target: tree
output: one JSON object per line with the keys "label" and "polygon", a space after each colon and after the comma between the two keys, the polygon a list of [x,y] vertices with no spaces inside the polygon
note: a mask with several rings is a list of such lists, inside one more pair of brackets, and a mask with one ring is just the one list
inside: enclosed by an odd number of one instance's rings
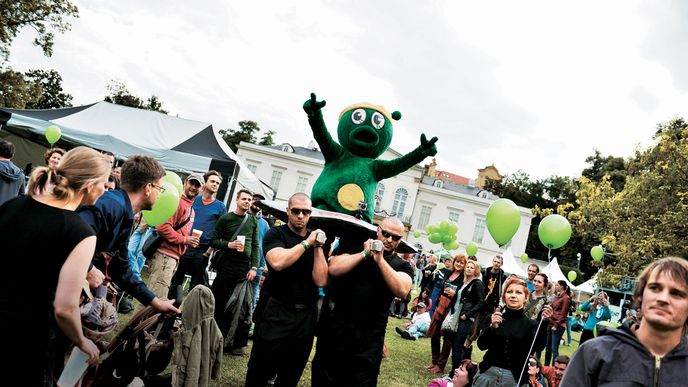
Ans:
{"label": "tree", "polygon": [[23,109],[30,105],[37,103],[41,97],[41,88],[40,84],[28,81],[23,73],[8,69],[4,71],[0,71],[0,106],[19,109]]}
{"label": "tree", "polygon": [[258,145],[267,146],[269,146],[274,145],[274,141],[273,136],[276,132],[272,130],[269,130],[264,133],[259,142]]}
{"label": "tree", "polygon": [[162,103],[157,96],[153,95],[144,103],[142,99],[130,93],[124,83],[120,81],[113,80],[106,88],[110,94],[104,97],[104,101],[124,106],[132,107],[140,109],[160,112],[164,114],[169,112],[162,108]]}
{"label": "tree", "polygon": [[53,51],[54,32],[63,33],[70,29],[71,25],[66,19],[70,17],[78,18],[78,8],[68,0],[0,0],[0,57],[6,61],[9,57],[11,43],[23,27],[31,27],[38,33],[34,41],[34,45],[41,47],[46,56],[51,56]]}
{"label": "tree", "polygon": [[58,72],[54,70],[31,70],[25,73],[25,78],[31,82],[40,85],[41,90],[41,94],[38,100],[34,102],[25,104],[27,109],[44,109],[68,107],[72,106],[71,102],[73,97],[70,94],[64,93],[62,86],[62,78]]}
{"label": "tree", "polygon": [[242,141],[254,144],[256,143],[256,139],[255,134],[259,132],[260,128],[256,122],[248,120],[238,121],[239,129],[221,129],[219,132],[225,142],[229,145],[233,152],[237,152],[238,148],[238,144]]}
{"label": "tree", "polygon": [[605,281],[635,275],[654,259],[670,255],[688,257],[688,224],[684,221],[688,216],[688,126],[681,117],[660,125],[654,137],[657,143],[648,149],[636,151],[635,158],[628,162],[628,174],[623,190],[615,193],[608,176],[599,185],[591,181],[583,183],[584,190],[579,191],[578,198],[580,205],[578,222],[591,231],[613,256],[605,257],[603,277]]}
{"label": "tree", "polygon": [[594,182],[600,183],[604,176],[609,176],[613,187],[618,192],[623,189],[627,175],[626,164],[623,158],[610,156],[603,157],[598,149],[594,149],[594,155],[589,156],[585,160],[590,166],[582,171],[582,176],[587,178]]}

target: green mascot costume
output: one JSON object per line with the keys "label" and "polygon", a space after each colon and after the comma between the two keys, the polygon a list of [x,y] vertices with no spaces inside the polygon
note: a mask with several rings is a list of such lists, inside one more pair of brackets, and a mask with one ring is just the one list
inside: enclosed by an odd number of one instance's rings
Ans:
{"label": "green mascot costume", "polygon": [[425,135],[421,134],[421,144],[408,154],[393,160],[377,160],[390,145],[393,133],[391,119],[400,120],[401,114],[396,111],[391,115],[382,107],[366,103],[358,103],[344,109],[340,115],[337,133],[339,142],[335,142],[326,128],[321,110],[327,102],[316,100],[316,95],[312,93],[311,98],[304,103],[303,107],[307,114],[314,137],[319,145],[325,160],[324,168],[314,185],[311,195],[313,206],[320,209],[334,211],[355,216],[371,223],[373,216],[374,198],[377,182],[396,175],[419,163],[427,157],[436,155],[437,151],[436,145],[437,137],[427,140]]}

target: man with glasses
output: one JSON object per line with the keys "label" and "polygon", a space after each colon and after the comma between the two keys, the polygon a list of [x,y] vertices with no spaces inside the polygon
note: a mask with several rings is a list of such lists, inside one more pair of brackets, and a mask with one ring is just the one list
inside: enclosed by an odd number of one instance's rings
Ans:
{"label": "man with glasses", "polygon": [[257,269],[259,248],[258,225],[256,218],[249,213],[253,198],[252,193],[245,189],[240,189],[236,196],[236,207],[233,212],[229,212],[219,218],[215,225],[210,244],[220,254],[216,264],[217,276],[213,282],[211,289],[215,299],[215,319],[225,338],[225,351],[233,355],[240,356],[244,355],[251,322],[239,321],[233,336],[228,337],[230,326],[234,316],[234,311],[224,309],[236,285],[242,281],[251,281],[255,278]]}
{"label": "man with glasses", "polygon": [[254,314],[255,326],[251,356],[249,361],[245,385],[249,387],[264,387],[269,379],[276,374],[276,386],[296,386],[299,382],[312,348],[317,316],[318,288],[326,285],[328,268],[322,246],[327,236],[320,230],[311,230],[307,228],[311,213],[311,201],[308,195],[301,193],[296,193],[289,199],[287,211],[287,224],[272,228],[264,236],[263,245],[270,274],[265,281],[261,298]]}
{"label": "man with glasses", "polygon": [[567,367],[570,360],[569,356],[563,355],[555,357],[553,366],[543,366],[541,371],[547,380],[549,387],[559,387],[564,376]]}
{"label": "man with glasses", "polygon": [[81,218],[94,228],[97,235],[96,255],[93,261],[94,267],[90,269],[87,278],[90,286],[94,288],[101,284],[106,272],[115,284],[127,293],[133,296],[143,305],[149,305],[158,311],[180,313],[171,300],[163,300],[155,295],[133,271],[128,258],[128,243],[131,231],[134,226],[134,214],[144,210],[151,210],[161,191],[162,177],[166,174],[163,168],[153,157],[137,155],[129,158],[122,166],[121,190],[106,191],[93,206],[85,206],[79,210]]}
{"label": "man with glasses", "polygon": [[[312,386],[376,386],[382,358],[385,332],[387,323],[389,306],[394,297],[405,297],[411,289],[413,269],[409,263],[398,256],[395,252],[405,231],[403,223],[396,217],[384,218],[378,228],[376,240],[369,239],[362,244],[363,250],[357,253],[332,256],[329,262],[329,273],[333,285],[328,289],[330,300],[327,315],[321,318],[322,325],[318,329],[318,337],[315,357],[313,361]],[[382,241],[382,249],[378,245]]]}

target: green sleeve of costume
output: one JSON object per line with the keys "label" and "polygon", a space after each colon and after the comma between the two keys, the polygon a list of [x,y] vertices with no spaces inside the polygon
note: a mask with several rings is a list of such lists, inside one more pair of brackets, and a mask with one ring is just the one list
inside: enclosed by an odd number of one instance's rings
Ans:
{"label": "green sleeve of costume", "polygon": [[326,162],[330,162],[339,158],[343,150],[342,146],[333,140],[324,122],[321,111],[317,111],[317,112],[309,116],[308,120],[314,136],[314,138],[318,144]]}
{"label": "green sleeve of costume", "polygon": [[421,136],[421,144],[416,149],[401,157],[391,160],[376,160],[374,166],[374,175],[377,182],[397,175],[405,171],[424,160],[427,156],[434,156],[437,152],[435,144],[437,137],[434,137],[428,141],[423,133]]}

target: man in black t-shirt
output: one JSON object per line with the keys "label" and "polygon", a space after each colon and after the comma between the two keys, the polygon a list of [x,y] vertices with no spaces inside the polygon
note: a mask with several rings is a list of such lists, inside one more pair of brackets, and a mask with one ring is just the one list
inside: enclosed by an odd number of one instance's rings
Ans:
{"label": "man in black t-shirt", "polygon": [[320,230],[310,231],[307,227],[312,208],[310,198],[305,193],[296,193],[289,199],[287,211],[288,219],[287,224],[270,229],[263,238],[263,244],[269,275],[265,281],[254,317],[255,325],[252,350],[249,362],[245,385],[264,387],[270,378],[277,374],[277,386],[297,386],[312,348],[317,316],[318,287],[324,287],[327,281],[327,265],[322,246],[326,235]]}
{"label": "man in black t-shirt", "polygon": [[363,252],[351,254],[343,254],[331,257],[329,263],[329,274],[332,278],[332,286],[328,289],[331,309],[321,317],[315,356],[312,365],[312,386],[376,386],[382,357],[385,331],[387,323],[389,306],[394,297],[406,297],[412,285],[413,269],[410,264],[395,253],[404,232],[404,225],[399,219],[391,217],[383,220],[377,231],[377,240],[383,242],[383,251],[372,251],[373,240],[369,239],[363,243]]}

